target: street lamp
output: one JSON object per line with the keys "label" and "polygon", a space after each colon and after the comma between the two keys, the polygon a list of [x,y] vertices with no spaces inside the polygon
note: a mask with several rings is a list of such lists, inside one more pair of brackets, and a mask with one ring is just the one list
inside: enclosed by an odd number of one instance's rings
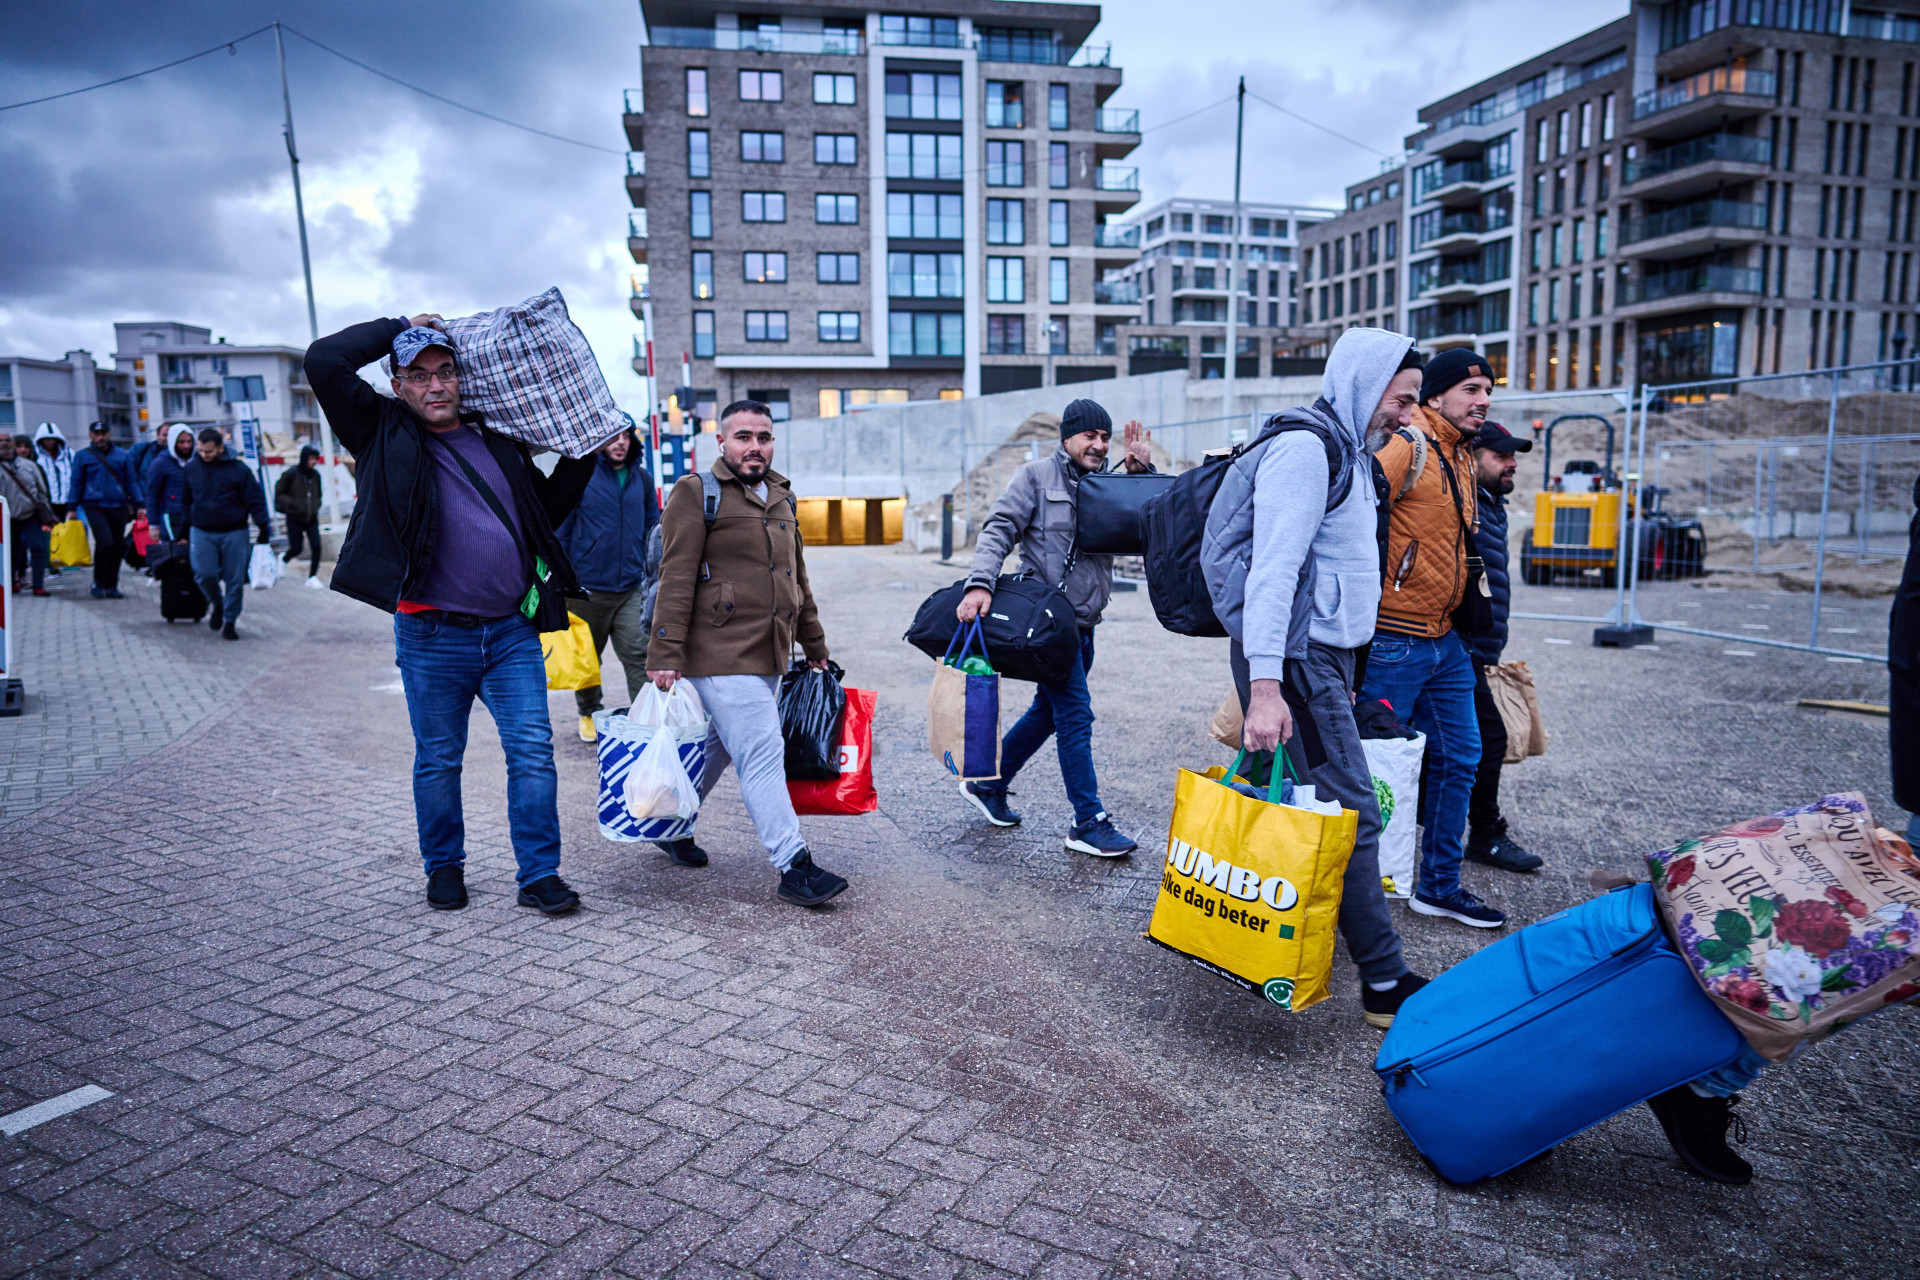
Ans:
{"label": "street lamp", "polygon": [[1048,339],[1047,348],[1047,382],[1050,387],[1055,385],[1054,368],[1054,356],[1057,346],[1057,341],[1062,331],[1063,327],[1058,320],[1049,320],[1044,327]]}

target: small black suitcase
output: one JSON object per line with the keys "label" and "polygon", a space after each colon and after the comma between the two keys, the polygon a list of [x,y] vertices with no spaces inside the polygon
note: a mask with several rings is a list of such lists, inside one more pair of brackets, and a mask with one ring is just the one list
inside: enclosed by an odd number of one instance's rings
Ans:
{"label": "small black suitcase", "polygon": [[162,615],[169,623],[179,619],[199,620],[207,613],[208,604],[205,596],[194,579],[186,555],[176,555],[154,568],[153,575],[159,583]]}

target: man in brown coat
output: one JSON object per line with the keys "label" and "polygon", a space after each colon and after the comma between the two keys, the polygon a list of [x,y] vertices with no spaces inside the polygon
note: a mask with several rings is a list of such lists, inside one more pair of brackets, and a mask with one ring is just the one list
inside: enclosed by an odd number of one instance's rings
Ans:
{"label": "man in brown coat", "polygon": [[[719,416],[720,457],[707,474],[685,476],[672,488],[661,522],[663,550],[648,657],[650,678],[663,691],[682,678],[690,680],[711,719],[705,769],[698,786],[704,801],[731,759],[735,766],[744,802],[775,869],[781,873],[778,896],[797,905],[819,906],[847,888],[847,880],[815,865],[802,837],[786,783],[784,746],[776,694],[797,637],[811,666],[825,668],[829,655],[805,571],[796,507],[786,479],[773,471],[772,410],[764,403],[744,399],[728,405]],[[660,845],[680,865],[705,866],[708,857],[691,836]]]}

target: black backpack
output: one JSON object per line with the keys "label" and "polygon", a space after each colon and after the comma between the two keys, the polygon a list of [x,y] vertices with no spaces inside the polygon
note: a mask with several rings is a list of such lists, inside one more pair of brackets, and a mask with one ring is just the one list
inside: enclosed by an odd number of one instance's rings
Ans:
{"label": "black backpack", "polygon": [[1201,567],[1201,550],[1209,509],[1230,467],[1239,457],[1289,429],[1307,431],[1321,439],[1327,453],[1329,476],[1328,511],[1347,498],[1353,478],[1341,442],[1317,422],[1274,415],[1255,439],[1182,473],[1145,505],[1143,516],[1145,573],[1151,602],[1161,626],[1177,634],[1216,638],[1229,634],[1216,616]]}

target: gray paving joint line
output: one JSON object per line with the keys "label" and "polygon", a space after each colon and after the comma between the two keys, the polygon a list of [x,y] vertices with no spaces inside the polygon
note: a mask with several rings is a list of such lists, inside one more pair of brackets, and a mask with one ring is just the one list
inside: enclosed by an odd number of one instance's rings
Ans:
{"label": "gray paving joint line", "polygon": [[0,1117],[0,1135],[10,1138],[37,1126],[114,1096],[112,1092],[95,1085],[87,1085]]}

